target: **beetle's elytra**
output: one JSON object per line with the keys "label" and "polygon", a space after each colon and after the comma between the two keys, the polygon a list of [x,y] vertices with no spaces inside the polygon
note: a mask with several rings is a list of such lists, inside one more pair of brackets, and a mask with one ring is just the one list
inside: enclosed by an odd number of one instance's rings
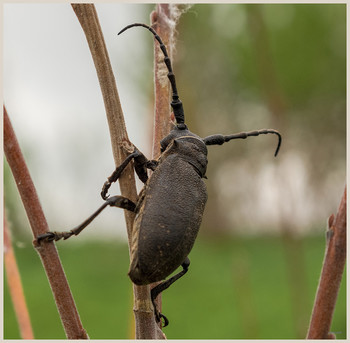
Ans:
{"label": "beetle's elytra", "polygon": [[[202,138],[189,131],[186,125],[182,103],[179,99],[172,67],[166,48],[161,39],[152,28],[144,24],[136,23],[123,28],[119,34],[132,27],[140,26],[148,29],[159,43],[164,56],[164,61],[168,70],[168,77],[173,91],[171,104],[176,120],[176,124],[170,133],[160,142],[161,148],[161,154],[158,160],[149,160],[136,148],[113,173],[104,184],[101,195],[105,202],[101,207],[79,226],[67,232],[49,232],[36,238],[39,242],[43,240],[50,241],[69,238],[73,235],[77,235],[108,205],[117,207],[132,211],[136,214],[133,226],[131,253],[131,262],[128,274],[131,280],[138,285],[144,285],[159,281],[163,282],[151,290],[151,296],[157,321],[163,318],[166,326],[168,322],[165,316],[157,311],[154,301],[158,294],[167,289],[170,285],[187,272],[189,264],[188,256],[194,244],[201,222],[207,198],[207,192],[204,182],[207,166],[207,145],[219,145],[234,139],[244,139],[250,136],[257,136],[263,134],[274,134],[278,136],[278,143],[275,153],[276,157],[281,144],[281,136],[278,131],[270,129],[259,130],[223,136],[219,134]],[[134,170],[144,185],[140,193],[136,204],[123,196],[108,197],[107,192],[112,183],[116,181],[131,160],[134,160]],[[163,280],[180,266],[184,267],[182,271],[165,281]],[[148,179],[147,169],[151,169],[153,172]]]}
{"label": "beetle's elytra", "polygon": [[207,149],[203,141],[191,136],[183,136],[172,141],[161,156],[159,165],[154,171],[140,195],[140,200],[137,205],[137,213],[134,224],[131,252],[131,263],[129,275],[133,283],[141,285],[163,280],[182,264],[191,250],[199,229],[207,197],[206,187],[202,179],[205,173],[207,161]]}

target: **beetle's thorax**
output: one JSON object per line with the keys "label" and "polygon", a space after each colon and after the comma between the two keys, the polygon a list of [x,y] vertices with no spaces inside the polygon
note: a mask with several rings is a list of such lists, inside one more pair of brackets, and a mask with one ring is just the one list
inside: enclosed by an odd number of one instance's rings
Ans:
{"label": "beetle's thorax", "polygon": [[161,148],[162,154],[159,161],[165,160],[169,155],[174,154],[186,161],[193,166],[201,177],[205,176],[207,165],[207,148],[203,140],[198,136],[194,134],[187,129],[182,129],[174,128],[161,142]]}

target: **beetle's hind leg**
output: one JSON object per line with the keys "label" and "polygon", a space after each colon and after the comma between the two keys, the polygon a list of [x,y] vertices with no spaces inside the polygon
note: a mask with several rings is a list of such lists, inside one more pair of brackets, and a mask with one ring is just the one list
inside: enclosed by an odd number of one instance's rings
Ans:
{"label": "beetle's hind leg", "polygon": [[114,196],[107,199],[103,205],[101,206],[90,216],[82,223],[76,227],[69,231],[59,232],[47,232],[44,234],[37,236],[37,241],[40,245],[40,241],[44,240],[49,241],[57,241],[63,238],[65,240],[69,238],[74,235],[77,235],[87,226],[108,206],[112,206],[122,208],[134,212],[136,207],[135,203],[128,199],[122,196]]}
{"label": "beetle's hind leg", "polygon": [[151,298],[154,309],[156,320],[159,322],[163,317],[164,321],[164,327],[168,326],[169,321],[168,320],[163,314],[158,311],[155,302],[155,300],[159,294],[168,288],[176,281],[180,278],[185,274],[187,273],[189,265],[190,265],[190,261],[188,257],[187,256],[185,260],[181,265],[183,269],[183,270],[177,274],[154,287],[151,291]]}

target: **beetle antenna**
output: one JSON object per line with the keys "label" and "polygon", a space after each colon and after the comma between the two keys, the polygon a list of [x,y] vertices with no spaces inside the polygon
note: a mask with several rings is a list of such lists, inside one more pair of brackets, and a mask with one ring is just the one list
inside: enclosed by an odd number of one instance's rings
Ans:
{"label": "beetle antenna", "polygon": [[118,34],[119,35],[128,29],[133,27],[140,26],[145,28],[149,30],[153,34],[155,38],[159,43],[162,51],[164,55],[164,61],[167,67],[168,71],[167,76],[170,82],[172,89],[172,100],[171,105],[173,109],[175,118],[178,125],[177,125],[179,129],[186,129],[186,125],[184,123],[184,112],[182,103],[178,95],[175,79],[175,76],[173,72],[171,62],[169,57],[165,46],[158,34],[157,34],[153,28],[145,24],[139,23],[135,23],[130,25],[129,25],[122,29]]}
{"label": "beetle antenna", "polygon": [[241,132],[236,134],[228,135],[222,135],[220,134],[209,136],[203,139],[206,145],[220,145],[233,139],[244,139],[250,136],[258,136],[262,134],[276,134],[278,137],[278,142],[276,150],[274,156],[276,157],[279,151],[281,145],[282,139],[281,135],[278,131],[271,129],[261,129],[263,130],[258,130],[247,132]]}

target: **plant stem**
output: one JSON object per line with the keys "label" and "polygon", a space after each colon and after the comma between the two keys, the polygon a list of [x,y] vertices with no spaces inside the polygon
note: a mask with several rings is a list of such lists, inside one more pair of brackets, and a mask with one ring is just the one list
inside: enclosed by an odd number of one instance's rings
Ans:
{"label": "plant stem", "polygon": [[[164,62],[164,55],[159,47],[159,43],[154,38],[154,95],[155,99],[153,140],[152,141],[152,159],[157,159],[160,155],[160,141],[170,132],[171,124],[170,117],[171,113],[170,108],[170,91],[169,82],[167,76],[168,71]],[[151,24],[153,28],[161,38],[167,49],[170,59],[172,59],[172,50],[169,43],[172,32],[172,28],[168,25],[170,14],[169,4],[157,4],[155,10],[151,14]],[[156,300],[156,304],[159,311],[161,311],[162,305],[162,301],[161,294],[159,294]],[[159,282],[151,284],[151,288],[158,286]],[[162,338],[166,338],[164,334]],[[161,323],[158,324],[161,328]]]}
{"label": "plant stem", "polygon": [[[157,41],[155,39],[154,50],[154,93],[155,99],[154,122],[153,143],[152,158],[157,159],[160,154],[160,142],[165,136],[169,134],[171,127],[171,122],[170,95],[171,97],[169,82],[167,76],[168,71],[164,62],[164,56]],[[156,10],[151,13],[151,23],[153,28],[161,38],[167,49],[170,58],[172,61],[172,47],[170,43],[173,30],[169,24],[170,13],[169,4],[156,4]]]}
{"label": "plant stem", "polygon": [[[10,167],[16,183],[33,232],[34,238],[49,231],[48,225],[41,207],[38,196],[21,151],[6,110],[4,105],[4,149],[7,161]],[[88,339],[87,334],[82,325],[66,278],[54,243],[43,244],[39,246],[34,239],[33,243],[41,259],[49,281],[66,335],[68,339]]]}
{"label": "plant stem", "polygon": [[326,339],[335,338],[334,334],[330,333],[331,324],[339,289],[346,260],[346,186],[340,203],[336,217],[332,214],[329,218],[328,222],[327,239],[327,245],[320,279],[315,301],[307,336],[307,339]]}
{"label": "plant stem", "polygon": [[18,323],[21,336],[22,339],[34,339],[34,337],[29,314],[24,294],[20,275],[11,241],[11,236],[8,227],[5,210],[4,213],[4,262],[7,280],[8,285],[16,316]]}
{"label": "plant stem", "polygon": [[[128,138],[124,119],[120,101],[108,54],[96,11],[94,4],[72,4],[73,9],[81,25],[86,37],[93,59],[98,77],[104,101],[109,128],[114,159],[116,166],[120,165],[125,158],[133,151],[134,147]],[[136,339],[153,339],[160,338],[164,335],[156,324],[153,308],[150,298],[150,285],[142,286],[133,285],[134,295],[134,308],[136,335]],[[120,191],[122,195],[135,202],[137,201],[137,195],[133,168],[130,163],[119,178]],[[131,247],[133,222],[135,217],[135,213],[128,211],[124,211],[127,227],[129,246],[129,252]]]}

